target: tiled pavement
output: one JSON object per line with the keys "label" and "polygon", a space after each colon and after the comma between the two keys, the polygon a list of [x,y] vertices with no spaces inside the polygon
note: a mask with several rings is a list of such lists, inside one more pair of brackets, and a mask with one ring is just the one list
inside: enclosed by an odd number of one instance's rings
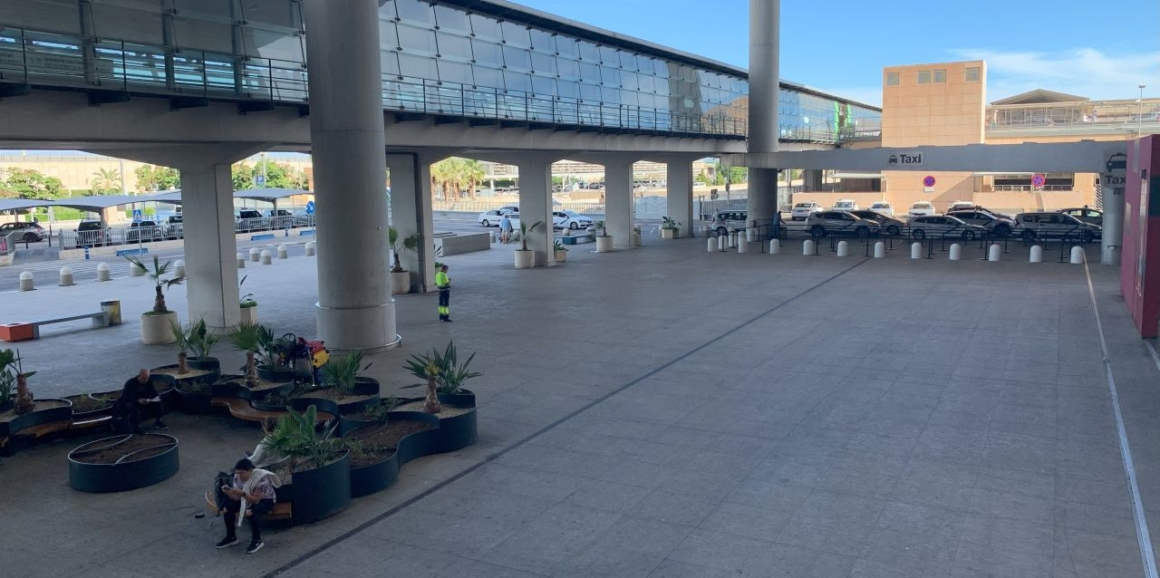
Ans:
{"label": "tiled pavement", "polygon": [[[549,270],[513,271],[509,249],[452,258],[454,325],[435,324],[433,296],[405,296],[398,300],[404,348],[374,356],[373,373],[391,390],[410,382],[398,368],[406,355],[454,339],[461,348],[478,352],[481,443],[459,453],[425,458],[406,467],[400,484],[317,526],[270,532],[267,548],[254,557],[211,549],[219,529],[191,516],[208,477],[256,438],[255,432],[222,418],[174,418],[173,433],[182,439],[183,470],[176,478],[146,490],[110,496],[83,495],[67,489],[63,460],[67,443],[37,448],[0,465],[0,519],[13,522],[0,540],[0,559],[32,576],[253,576],[276,572],[291,576],[942,577],[1136,577],[1144,574],[1084,267],[1020,262],[1017,248],[1008,262],[909,260],[900,251],[886,259],[706,254],[700,239],[665,243],[650,239],[643,250],[601,256],[574,249],[566,266]],[[1160,497],[1160,425],[1156,367],[1132,331],[1116,292],[1116,271],[1091,267],[1144,504],[1154,535]],[[137,366],[170,362],[170,349],[137,346],[132,324],[108,330],[65,332],[22,347],[41,396],[109,388]],[[305,257],[247,271],[266,320],[280,331],[310,332],[315,275]],[[0,296],[0,313],[41,312],[83,306],[111,294],[122,296],[129,319],[149,304],[149,290],[139,278]],[[171,302],[182,306],[182,289],[173,290]]]}

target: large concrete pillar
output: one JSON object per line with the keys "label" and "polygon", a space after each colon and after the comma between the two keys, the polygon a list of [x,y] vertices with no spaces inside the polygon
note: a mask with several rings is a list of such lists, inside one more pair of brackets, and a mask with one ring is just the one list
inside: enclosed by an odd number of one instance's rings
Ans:
{"label": "large concrete pillar", "polygon": [[680,237],[688,237],[693,235],[693,185],[692,162],[688,160],[669,160],[666,165],[667,195],[667,216],[681,223],[680,232]]}
{"label": "large concrete pillar", "polygon": [[536,267],[555,265],[554,244],[554,235],[552,225],[551,184],[551,159],[534,158],[518,163],[520,224],[530,227],[538,222],[542,223],[535,231],[527,235],[528,248],[534,251]]}
{"label": "large concrete pillar", "polygon": [[[1103,211],[1101,245],[1101,263],[1107,265],[1120,265],[1123,248],[1123,227],[1125,207],[1125,192],[1127,180],[1126,158],[1123,163],[1117,162],[1121,157],[1112,157],[1118,152],[1113,149],[1105,152],[1105,166],[1113,170],[1100,174],[1103,197]],[[1134,166],[1139,167],[1138,159],[1133,157]],[[1134,174],[1139,174],[1138,167]]]}
{"label": "large concrete pillar", "polygon": [[605,191],[606,223],[608,234],[612,235],[614,248],[618,250],[628,250],[633,248],[633,233],[634,213],[633,190],[633,160],[629,158],[605,159]]}
{"label": "large concrete pillar", "polygon": [[332,348],[343,350],[369,350],[397,346],[395,313],[388,274],[389,266],[387,199],[384,186],[386,169],[377,0],[345,0],[340,7],[328,0],[307,0],[302,4],[307,33],[311,136],[315,184],[319,297],[317,316],[319,337]]}
{"label": "large concrete pillar", "polygon": [[411,272],[412,290],[422,292],[434,291],[435,259],[432,207],[430,185],[430,162],[416,154],[388,154],[386,158],[391,177],[391,203],[392,225],[399,233],[399,238],[405,238],[417,233],[421,238],[417,252],[403,252],[400,256],[404,268]]}
{"label": "large concrete pillar", "polygon": [[216,164],[199,168],[183,168],[180,173],[184,240],[184,259],[186,263],[189,322],[204,320],[209,328],[220,331],[236,326],[240,322],[238,269],[235,261],[236,244],[231,164]]}
{"label": "large concrete pillar", "polygon": [[818,169],[803,170],[803,190],[811,192],[821,191],[824,183],[824,175],[822,170]]}
{"label": "large concrete pillar", "polygon": [[[779,46],[780,0],[750,0],[749,57],[749,113],[748,150],[752,153],[776,152],[779,138],[778,106],[779,88]],[[777,210],[777,169],[749,169],[748,207],[749,219],[762,224],[768,224]]]}

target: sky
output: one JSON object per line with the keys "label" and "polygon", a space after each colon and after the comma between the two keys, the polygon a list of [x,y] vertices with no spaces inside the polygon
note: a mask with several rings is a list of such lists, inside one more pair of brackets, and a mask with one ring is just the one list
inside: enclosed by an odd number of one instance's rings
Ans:
{"label": "sky", "polygon": [[[1145,97],[1160,97],[1160,0],[1103,3],[1073,0],[893,0],[888,2],[784,0],[781,5],[780,75],[784,79],[874,105],[881,104],[881,71],[886,66],[980,59],[988,61],[988,102],[1040,88],[1100,99],[1138,99],[1138,84],[1146,84]],[[520,4],[592,25],[746,68],[748,64],[748,0],[515,0]]]}

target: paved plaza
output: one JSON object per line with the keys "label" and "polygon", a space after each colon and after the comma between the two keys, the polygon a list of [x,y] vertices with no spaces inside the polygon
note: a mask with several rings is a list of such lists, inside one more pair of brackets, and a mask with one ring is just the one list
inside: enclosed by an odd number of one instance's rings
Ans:
{"label": "paved plaza", "polygon": [[[465,450],[422,458],[405,466],[398,484],[317,525],[266,531],[266,548],[254,555],[212,548],[222,534],[221,519],[199,515],[213,476],[259,440],[258,429],[223,416],[171,416],[169,433],[181,439],[181,471],[164,483],[125,494],[84,494],[68,488],[65,456],[81,439],[45,444],[3,459],[0,469],[0,560],[11,576],[40,577],[491,576],[979,578],[983,577],[1136,578],[1145,573],[1085,266],[1026,262],[1026,249],[1013,244],[1003,263],[982,262],[975,247],[960,260],[910,260],[902,247],[880,260],[832,256],[803,257],[796,242],[783,255],[706,253],[703,238],[664,242],[650,236],[640,250],[597,255],[578,245],[560,268],[513,270],[511,246],[450,258],[453,324],[438,324],[434,294],[397,297],[402,348],[370,356],[370,373],[392,394],[414,381],[401,368],[406,356],[448,343],[477,353],[480,440]],[[121,298],[126,325],[94,330],[79,325],[45,329],[42,340],[18,344],[38,398],[115,389],[138,368],[173,363],[173,347],[139,345],[136,319],[152,302],[152,286],[144,277],[0,294],[0,321],[95,310],[100,299]],[[1151,536],[1160,535],[1160,374],[1144,343],[1136,338],[1119,294],[1119,270],[1092,264],[1090,272]],[[313,258],[297,255],[269,266],[248,263],[246,286],[259,302],[261,322],[281,333],[313,334],[317,281]],[[226,372],[242,365],[243,356],[223,345],[217,351]],[[186,320],[184,287],[170,289],[168,302]]]}

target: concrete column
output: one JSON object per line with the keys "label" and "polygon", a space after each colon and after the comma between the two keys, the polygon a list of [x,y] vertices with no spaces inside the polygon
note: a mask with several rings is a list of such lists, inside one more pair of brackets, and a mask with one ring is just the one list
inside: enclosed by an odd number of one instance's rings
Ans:
{"label": "concrete column", "polygon": [[633,159],[628,159],[605,160],[605,190],[606,224],[609,234],[613,236],[613,245],[616,250],[628,250],[633,248],[633,238],[634,206],[632,190],[633,186]]}
{"label": "concrete column", "polygon": [[535,159],[518,163],[519,179],[519,193],[520,223],[530,227],[537,222],[544,223],[534,232],[529,234],[527,238],[529,249],[534,250],[536,266],[551,266],[555,264],[555,257],[553,249],[554,237],[552,226],[551,185],[551,160]]}
{"label": "concrete column", "polygon": [[381,97],[381,76],[377,0],[346,0],[340,9],[328,0],[307,0],[302,4],[306,27],[310,101],[310,117],[316,203],[319,297],[317,318],[319,338],[336,350],[370,350],[397,346],[395,313],[388,273],[389,265],[384,124]]}
{"label": "concrete column", "polygon": [[822,190],[824,178],[823,171],[819,169],[812,169],[803,171],[803,190],[813,192]]}
{"label": "concrete column", "polygon": [[666,166],[667,192],[667,216],[681,223],[680,232],[680,237],[691,237],[693,230],[693,185],[692,162],[685,160],[670,160]]}
{"label": "concrete column", "polygon": [[430,181],[430,163],[416,154],[388,154],[385,159],[391,175],[391,201],[392,224],[399,232],[401,239],[417,233],[422,237],[418,252],[405,252],[400,256],[404,268],[411,272],[412,290],[423,292],[434,291],[435,258]]}
{"label": "concrete column", "polygon": [[238,275],[236,261],[236,242],[233,212],[233,192],[230,163],[222,163],[198,168],[182,167],[180,174],[187,287],[189,322],[204,320],[209,328],[223,330],[240,324]]}
{"label": "concrete column", "polygon": [[[1127,170],[1116,166],[1113,171],[1100,174],[1100,183],[1103,194],[1103,211],[1101,243],[1101,263],[1107,265],[1120,265],[1123,246],[1123,225],[1125,209],[1125,195]],[[1112,160],[1113,151],[1107,151],[1105,155],[1107,166],[1112,166]],[[1133,174],[1139,175],[1139,166],[1138,161],[1132,166],[1135,170]],[[1139,141],[1135,141],[1137,150]]]}
{"label": "concrete column", "polygon": [[[750,0],[749,5],[749,123],[748,148],[751,153],[777,152],[779,133],[778,116],[779,78],[779,48],[780,0]],[[769,223],[777,210],[777,169],[751,169],[749,173],[748,206],[749,219],[762,224]]]}

